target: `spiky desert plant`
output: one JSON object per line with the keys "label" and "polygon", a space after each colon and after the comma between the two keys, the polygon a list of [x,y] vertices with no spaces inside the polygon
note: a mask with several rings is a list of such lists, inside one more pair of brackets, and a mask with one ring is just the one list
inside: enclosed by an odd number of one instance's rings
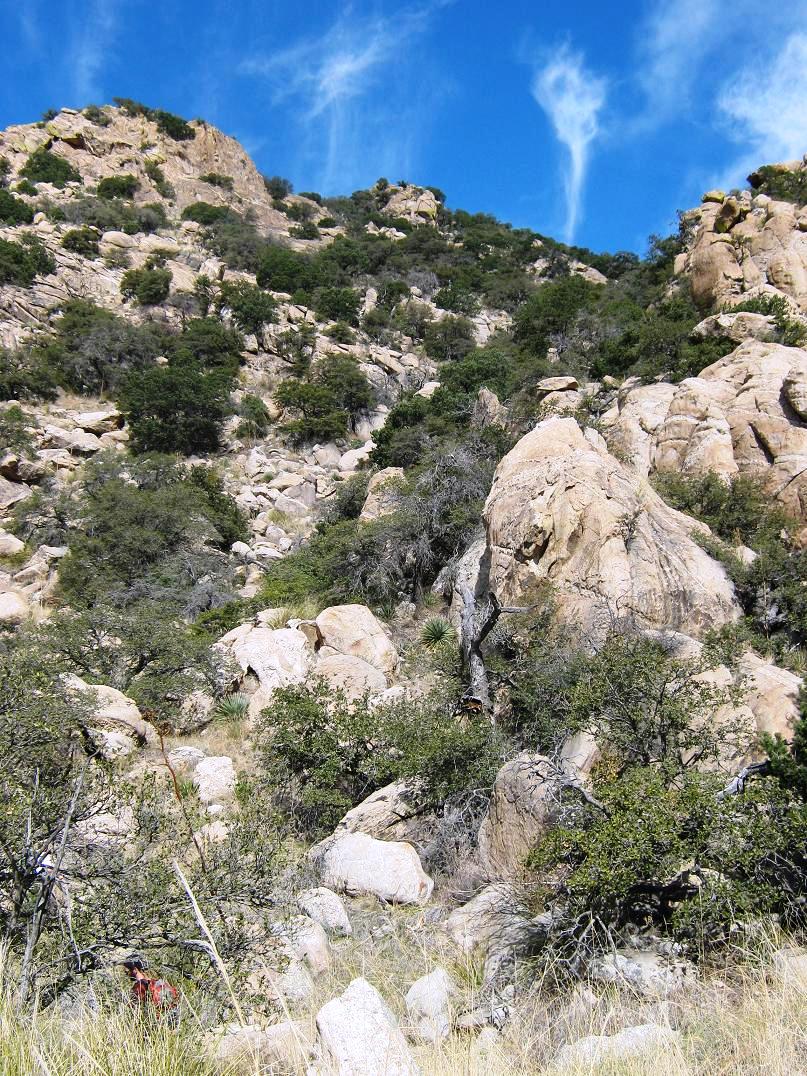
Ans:
{"label": "spiky desert plant", "polygon": [[249,707],[249,697],[241,692],[231,694],[222,698],[218,703],[215,710],[215,716],[217,720],[225,722],[233,722],[242,720],[247,714]]}
{"label": "spiky desert plant", "polygon": [[454,640],[456,636],[455,629],[447,619],[438,616],[428,619],[422,629],[420,637],[421,643],[429,649],[434,649],[444,643]]}

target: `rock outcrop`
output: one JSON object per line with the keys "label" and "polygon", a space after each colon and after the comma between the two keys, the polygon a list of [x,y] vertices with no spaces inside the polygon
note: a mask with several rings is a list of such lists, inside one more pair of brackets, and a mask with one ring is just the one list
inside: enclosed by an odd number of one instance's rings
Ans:
{"label": "rock outcrop", "polygon": [[365,979],[359,978],[352,981],[341,995],[326,1003],[317,1013],[317,1026],[322,1044],[338,1076],[420,1076],[421,1071],[415,1060],[393,1013],[376,989]]}
{"label": "rock outcrop", "polygon": [[594,632],[605,630],[615,618],[632,617],[645,627],[672,628],[694,636],[737,619],[740,610],[725,571],[694,542],[693,533],[707,529],[672,509],[647,485],[609,454],[601,437],[592,430],[583,431],[572,418],[552,418],[542,422],[520,440],[498,465],[484,511],[489,548],[489,585],[503,605],[516,605],[532,599],[542,587],[550,586],[562,613]]}
{"label": "rock outcrop", "polygon": [[419,857],[412,845],[405,842],[381,841],[360,832],[338,832],[311,849],[309,856],[324,886],[351,896],[370,894],[387,903],[400,904],[422,904],[429,900],[433,889],[433,882],[423,870]]}

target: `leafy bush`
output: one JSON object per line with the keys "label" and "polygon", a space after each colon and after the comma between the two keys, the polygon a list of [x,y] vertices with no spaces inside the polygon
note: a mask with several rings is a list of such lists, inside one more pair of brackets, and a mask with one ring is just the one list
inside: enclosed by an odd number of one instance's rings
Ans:
{"label": "leafy bush", "polygon": [[165,348],[166,339],[163,333],[152,324],[134,325],[89,301],[76,299],[65,303],[51,333],[37,342],[30,350],[29,362],[47,372],[50,379],[73,391],[84,393],[99,393],[116,388],[128,372],[149,366]]}
{"label": "leafy bush", "polygon": [[96,230],[86,226],[76,229],[72,229],[66,232],[60,244],[63,248],[84,257],[93,259],[99,257],[99,236]]}
{"label": "leafy bush", "polygon": [[293,184],[288,180],[279,176],[263,177],[264,187],[273,199],[282,200],[286,198],[289,194],[293,193]]}
{"label": "leafy bush", "polygon": [[101,107],[90,104],[83,111],[84,116],[91,122],[98,126],[105,127],[109,126],[112,122],[110,117]]}
{"label": "leafy bush", "polygon": [[43,276],[55,272],[56,264],[42,243],[34,236],[23,236],[19,243],[0,239],[0,284],[15,284],[22,287],[30,287],[37,276]]}
{"label": "leafy bush", "polygon": [[172,359],[178,363],[193,361],[207,367],[218,369],[233,374],[237,371],[244,345],[243,338],[237,330],[225,326],[216,317],[190,318],[181,333],[170,340],[168,346]]}
{"label": "leafy bush", "polygon": [[34,211],[31,206],[20,199],[16,198],[5,189],[0,186],[0,222],[11,225],[30,224],[33,220]]}
{"label": "leafy bush", "polygon": [[11,171],[11,165],[8,159],[4,156],[0,156],[0,188],[5,187],[8,181],[8,177]]}
{"label": "leafy bush", "polygon": [[47,182],[58,188],[62,188],[69,182],[81,182],[81,175],[67,160],[51,152],[44,147],[40,147],[31,154],[19,174],[33,183]]}
{"label": "leafy bush", "polygon": [[731,308],[732,312],[746,311],[773,317],[776,331],[781,342],[787,346],[801,346],[807,337],[807,327],[793,315],[787,300],[784,295],[775,295],[764,294],[743,302]]}
{"label": "leafy bush", "polygon": [[135,452],[174,452],[187,455],[215,451],[220,447],[222,425],[229,412],[230,375],[225,371],[204,372],[196,363],[174,363],[168,366],[151,368],[128,376],[119,395],[119,404],[130,426],[131,446]]}
{"label": "leafy bush", "polygon": [[169,294],[172,277],[170,270],[164,269],[150,269],[145,267],[141,269],[131,269],[125,272],[120,285],[121,294],[128,299],[135,299],[141,306],[157,305],[165,301]]}
{"label": "leafy bush", "polygon": [[350,325],[357,325],[361,300],[357,292],[353,288],[330,287],[324,287],[316,290],[313,299],[313,307],[318,317],[335,321],[343,321]]}
{"label": "leafy bush", "polygon": [[33,442],[30,427],[37,424],[15,404],[0,410],[0,443],[6,451],[16,452],[24,456],[30,455],[33,448]]}
{"label": "leafy bush", "polygon": [[447,316],[427,325],[424,332],[424,346],[428,354],[439,361],[450,361],[460,359],[474,347],[473,326],[467,318],[461,317]]}
{"label": "leafy bush", "polygon": [[254,744],[261,770],[303,832],[315,836],[330,832],[345,812],[375,790],[395,779],[412,779],[419,802],[436,806],[457,790],[490,783],[499,757],[497,739],[487,720],[459,719],[453,713],[453,700],[443,692],[442,697],[403,702],[394,707],[370,709],[364,700],[353,702],[321,680],[305,686],[279,689],[255,730]]}
{"label": "leafy bush", "polygon": [[236,436],[243,438],[254,439],[264,437],[268,431],[270,420],[270,412],[261,398],[251,394],[245,394],[240,403],[238,412],[241,420],[236,430]]}
{"label": "leafy bush", "polygon": [[327,329],[325,335],[337,342],[343,344],[350,344],[354,343],[356,338],[353,330],[346,322],[338,321]]}
{"label": "leafy bush", "polygon": [[173,199],[175,196],[175,191],[173,187],[167,180],[158,162],[154,159],[145,161],[144,167],[146,174],[160,195],[167,199]]}
{"label": "leafy bush", "polygon": [[789,520],[785,512],[773,504],[757,478],[745,475],[739,475],[728,481],[713,473],[691,477],[675,472],[661,472],[654,477],[654,485],[663,498],[674,507],[691,515],[705,523],[720,537],[735,544],[743,543],[757,549],[771,541],[776,541]]}
{"label": "leafy bush", "polygon": [[306,240],[314,240],[320,238],[320,232],[318,226],[312,221],[305,221],[305,222],[290,229],[290,235],[295,238]]}
{"label": "leafy bush", "polygon": [[308,383],[291,378],[281,383],[275,394],[275,400],[283,409],[291,409],[300,413],[300,417],[284,423],[281,428],[294,444],[318,441],[325,442],[339,439],[346,434],[348,425],[348,413],[339,407],[333,393],[325,385]]}
{"label": "leafy bush", "polygon": [[229,216],[230,210],[225,206],[218,206],[204,202],[195,202],[185,207],[182,211],[182,219],[193,221],[202,225],[210,225]]}
{"label": "leafy bush", "polygon": [[262,347],[265,343],[264,328],[277,320],[277,310],[275,301],[262,289],[245,281],[241,280],[236,282],[224,282],[220,285],[217,305],[219,309],[228,308],[234,323],[242,332],[254,334]]}
{"label": "leafy bush", "polygon": [[229,191],[233,190],[234,181],[231,176],[215,172],[209,172],[199,176],[199,180],[213,186]]}
{"label": "leafy bush", "polygon": [[167,225],[167,217],[161,203],[152,203],[136,206],[129,202],[116,199],[101,199],[93,197],[85,197],[70,201],[64,207],[64,217],[72,223],[92,226],[100,231],[117,230],[130,234],[145,233],[152,233]]}
{"label": "leafy bush", "polygon": [[103,178],[99,182],[96,189],[97,197],[104,199],[110,199],[114,198],[131,199],[139,188],[139,182],[136,176],[129,174],[120,174]]}
{"label": "leafy bush", "polygon": [[261,253],[256,271],[256,280],[259,286],[268,289],[292,294],[299,290],[307,290],[315,283],[310,260],[303,255],[297,253],[288,248],[269,243]]}
{"label": "leafy bush", "polygon": [[[76,609],[107,602],[124,606],[143,600],[164,602],[178,612],[193,615],[212,604],[219,586],[222,601],[231,598],[231,565],[222,552],[247,534],[244,516],[223,489],[221,478],[211,468],[184,468],[166,457],[153,456],[138,460],[122,460],[114,454],[99,454],[87,467],[78,496],[58,500],[51,507],[62,528],[59,540],[70,547],[69,555],[60,562],[60,586],[63,594]],[[21,533],[36,540],[42,506],[20,521]]]}
{"label": "leafy bush", "polygon": [[0,348],[0,400],[18,399],[25,400],[51,400],[57,397],[57,387],[52,375],[46,365],[22,350],[10,351]]}
{"label": "leafy bush", "polygon": [[807,204],[807,170],[791,171],[777,165],[768,165],[758,169],[748,177],[748,182],[755,191],[769,195],[773,199],[788,201],[801,205]]}

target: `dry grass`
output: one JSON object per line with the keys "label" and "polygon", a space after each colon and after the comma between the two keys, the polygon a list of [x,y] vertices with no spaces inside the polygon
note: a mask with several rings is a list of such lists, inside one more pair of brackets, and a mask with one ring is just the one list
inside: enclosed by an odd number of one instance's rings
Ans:
{"label": "dry grass", "polygon": [[[650,1001],[601,990],[594,999],[579,987],[578,999],[556,996],[548,985],[536,984],[522,995],[500,1038],[482,1048],[474,1035],[455,1033],[438,1045],[413,1047],[424,1076],[657,1076],[804,1076],[807,1072],[807,980],[772,976],[769,964],[728,962],[689,992],[666,1001]],[[0,1072],[5,1076],[61,1076],[95,1073],[110,1076],[144,1072],[158,1076],[212,1076],[214,1069],[201,1050],[201,1030],[191,1010],[178,1033],[159,1026],[145,1031],[122,999],[98,1012],[81,1011],[70,1018],[45,1014],[23,1019],[15,1011],[8,991],[0,995]],[[333,968],[317,981],[315,993],[303,1010],[279,1015],[299,1019],[314,1038],[316,1010],[361,974],[381,992],[406,1028],[404,997],[414,979],[442,964],[459,984],[462,1009],[479,1001],[479,967],[474,961],[458,959],[421,911],[381,911],[369,901],[352,909],[356,935],[335,943]],[[560,1045],[591,1035],[612,1034],[624,1028],[651,1021],[680,1031],[678,1043],[631,1060],[571,1068],[553,1064]],[[305,1074],[306,1062],[302,1059],[290,1067],[262,1069],[252,1061],[237,1071]],[[330,1076],[327,1066],[316,1070]]]}

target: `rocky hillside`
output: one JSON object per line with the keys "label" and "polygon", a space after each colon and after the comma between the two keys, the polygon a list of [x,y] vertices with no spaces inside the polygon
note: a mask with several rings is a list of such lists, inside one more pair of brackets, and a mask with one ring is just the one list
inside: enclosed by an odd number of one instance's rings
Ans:
{"label": "rocky hillside", "polygon": [[[807,161],[761,167],[745,191],[709,192],[671,238],[652,237],[648,256],[598,254],[446,206],[442,191],[388,182],[333,200],[260,174],[238,144],[212,127],[126,100],[0,131],[0,870],[4,1031],[24,1037],[19,1071],[72,1071],[67,1019],[122,1041],[133,1033],[120,962],[134,951],[181,990],[182,1023],[164,1045],[177,1072],[413,1073],[607,1071],[719,1071],[728,1055],[759,1072],[729,1033],[768,989],[794,1024],[804,1023],[807,769],[804,673],[807,641]],[[772,1072],[796,1071],[799,1043],[790,1028]]]}

